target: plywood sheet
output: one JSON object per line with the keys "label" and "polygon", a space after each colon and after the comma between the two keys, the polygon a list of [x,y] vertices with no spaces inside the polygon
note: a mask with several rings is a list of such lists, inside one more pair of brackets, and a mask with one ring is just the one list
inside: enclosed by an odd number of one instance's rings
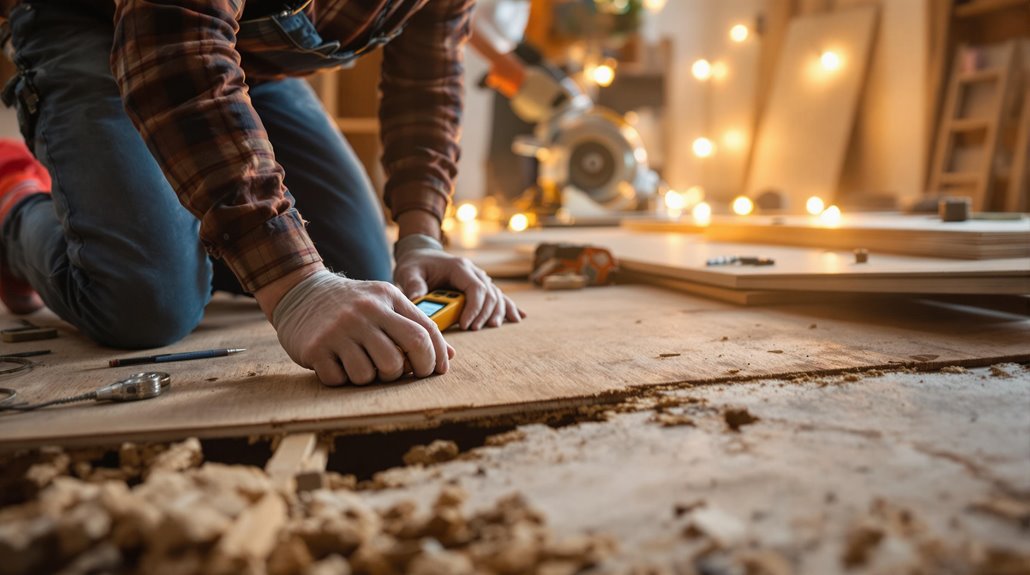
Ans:
{"label": "plywood sheet", "polygon": [[[779,59],[771,93],[762,119],[753,153],[747,188],[747,194],[753,197],[769,188],[784,193],[792,210],[802,210],[807,197],[815,195],[830,199],[837,193],[859,98],[865,79],[877,14],[876,7],[869,6],[798,18],[792,21]],[[830,50],[840,57],[840,68],[829,72],[820,64],[820,54]]]}
{"label": "plywood sheet", "polygon": [[[808,292],[845,292],[951,294],[1030,294],[1030,258],[999,259],[978,261],[902,256],[871,252],[868,263],[856,265],[852,251],[819,249],[710,241],[703,236],[674,233],[637,233],[624,230],[548,230],[517,234],[498,234],[484,239],[485,244],[497,246],[503,245],[529,251],[539,242],[573,241],[608,247],[626,270],[634,272],[734,289],[751,290],[796,290]],[[770,266],[706,266],[707,260],[722,256],[756,256],[773,258],[777,264]]]}
{"label": "plywood sheet", "polygon": [[837,226],[827,226],[814,217],[802,216],[779,216],[715,217],[709,226],[699,226],[689,220],[669,221],[625,221],[621,227],[636,231],[655,231],[700,234],[713,241],[759,243],[841,249],[863,248],[880,252],[941,258],[982,259],[1030,257],[1030,219],[1022,215],[1013,220],[970,220],[963,222],[944,222],[933,216],[882,214],[847,214]]}
{"label": "plywood sheet", "polygon": [[[0,414],[0,450],[43,444],[94,444],[108,442],[258,434],[291,431],[364,429],[424,425],[436,421],[528,412],[596,401],[596,396],[636,386],[885,365],[894,362],[969,361],[1010,356],[1029,357],[1030,320],[1002,314],[976,314],[963,309],[903,300],[846,305],[806,305],[748,309],[647,286],[597,288],[574,292],[544,292],[521,284],[504,286],[530,315],[523,323],[475,333],[449,333],[447,337],[458,351],[449,374],[424,380],[364,387],[327,388],[318,384],[313,374],[291,364],[253,301],[245,299],[216,299],[200,329],[167,352],[222,347],[246,347],[250,351],[232,357],[162,365],[173,377],[171,392],[153,400],[113,405],[80,404],[22,414]],[[126,353],[97,347],[64,327],[60,339],[3,346],[3,352],[49,347],[55,351],[31,373],[0,379],[0,386],[17,388],[25,400],[38,401],[87,391],[133,372],[133,368],[107,369],[107,361]],[[41,316],[35,322],[46,326],[57,321]]]}

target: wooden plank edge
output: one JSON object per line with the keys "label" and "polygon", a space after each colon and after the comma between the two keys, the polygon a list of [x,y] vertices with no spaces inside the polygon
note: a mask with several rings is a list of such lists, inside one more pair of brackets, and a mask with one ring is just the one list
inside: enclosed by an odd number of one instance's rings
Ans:
{"label": "wooden plank edge", "polygon": [[435,428],[450,423],[487,423],[494,426],[527,424],[537,422],[548,415],[569,414],[580,408],[614,404],[647,391],[659,391],[719,384],[744,383],[753,381],[790,379],[802,376],[822,377],[852,373],[914,369],[921,371],[934,371],[947,366],[975,368],[1004,363],[1030,364],[1030,352],[1021,354],[975,358],[934,360],[929,362],[903,361],[816,370],[749,374],[651,383],[627,384],[622,388],[589,395],[531,402],[413,412],[399,412],[391,414],[326,419],[314,421],[271,422],[265,424],[233,425],[201,429],[166,430],[128,434],[94,434],[88,437],[75,436],[16,442],[7,442],[0,438],[0,453],[50,446],[71,447],[92,447],[117,446],[124,442],[163,442],[180,441],[190,437],[210,439],[257,437],[287,433],[323,433],[335,436],[355,435]]}

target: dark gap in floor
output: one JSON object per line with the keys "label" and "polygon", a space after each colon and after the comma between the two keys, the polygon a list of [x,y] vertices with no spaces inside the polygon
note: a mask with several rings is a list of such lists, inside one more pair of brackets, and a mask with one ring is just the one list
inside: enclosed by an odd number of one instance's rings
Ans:
{"label": "dark gap in floor", "polygon": [[462,452],[485,445],[487,437],[515,429],[515,425],[484,425],[473,422],[445,424],[431,429],[411,430],[355,435],[339,436],[334,439],[334,448],[329,457],[327,469],[344,475],[353,474],[359,481],[371,479],[374,474],[395,467],[404,465],[403,457],[414,445],[427,445],[436,440],[452,440]]}
{"label": "dark gap in floor", "polygon": [[204,460],[231,465],[247,465],[264,468],[272,454],[271,441],[266,439],[252,441],[246,438],[220,438],[201,440]]}

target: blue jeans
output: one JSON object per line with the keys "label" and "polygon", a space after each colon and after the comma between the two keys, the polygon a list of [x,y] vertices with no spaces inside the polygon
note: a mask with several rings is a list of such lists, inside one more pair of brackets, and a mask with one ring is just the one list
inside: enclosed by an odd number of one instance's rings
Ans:
{"label": "blue jeans", "polygon": [[[20,127],[30,148],[53,177],[53,196],[36,195],[20,203],[4,222],[0,235],[2,258],[17,276],[27,279],[53,311],[99,343],[120,348],[156,347],[175,342],[191,332],[199,322],[213,289],[243,292],[222,262],[211,262],[199,243],[199,222],[181,204],[126,113],[108,65],[113,28],[105,18],[64,6],[31,3],[15,10],[10,20],[15,59],[22,75],[17,85]],[[306,81],[290,79],[251,86],[251,100],[265,127],[299,211],[310,222],[308,231],[328,267],[358,279],[390,280],[391,265],[382,212],[363,168]]]}

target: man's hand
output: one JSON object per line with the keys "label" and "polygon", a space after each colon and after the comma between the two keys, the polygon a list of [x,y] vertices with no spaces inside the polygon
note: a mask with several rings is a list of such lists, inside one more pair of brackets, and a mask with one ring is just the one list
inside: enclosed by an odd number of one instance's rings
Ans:
{"label": "man's hand", "polygon": [[505,320],[518,323],[525,316],[508,296],[504,295],[487,274],[468,260],[442,251],[436,241],[426,236],[407,236],[398,242],[396,252],[396,268],[394,272],[394,280],[408,298],[414,299],[426,294],[431,289],[446,287],[457,289],[465,294],[466,304],[459,321],[460,328],[468,330],[477,330],[485,326],[498,328]]}
{"label": "man's hand", "polygon": [[[321,382],[327,385],[366,384],[375,381],[393,381],[405,374],[407,363],[418,378],[445,373],[454,351],[444,340],[437,326],[411,303],[397,288],[387,282],[370,282],[347,279],[319,268],[293,285],[276,303],[271,318],[282,346],[297,364],[315,371]],[[258,300],[267,311],[265,298],[259,292]]]}

